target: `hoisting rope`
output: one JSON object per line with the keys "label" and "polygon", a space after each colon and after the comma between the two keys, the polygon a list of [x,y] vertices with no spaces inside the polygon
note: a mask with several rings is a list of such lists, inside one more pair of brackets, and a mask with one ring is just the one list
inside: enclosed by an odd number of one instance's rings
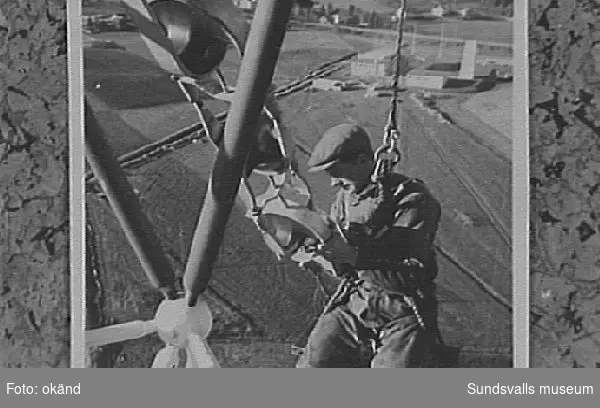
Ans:
{"label": "hoisting rope", "polygon": [[[402,157],[398,146],[399,134],[399,126],[397,118],[398,112],[398,104],[399,82],[401,74],[403,33],[406,14],[406,0],[401,0],[398,12],[398,27],[396,48],[395,53],[396,65],[392,83],[392,95],[388,120],[384,128],[384,135],[382,143],[376,150],[374,154],[375,166],[371,178],[373,182],[381,183],[389,176]],[[357,282],[345,278],[340,284],[336,293],[332,296],[322,312],[321,316],[331,311],[338,303],[347,301],[347,297],[356,289]],[[405,302],[412,310],[420,326],[426,328],[425,322],[420,312],[416,301],[412,297],[402,293]],[[298,355],[304,353],[304,348],[300,346],[292,346],[292,353]],[[302,340],[306,340],[309,331],[303,333]],[[438,341],[442,344],[444,343],[438,333]],[[342,237],[344,237],[343,232],[338,229]]]}
{"label": "hoisting rope", "polygon": [[372,176],[372,181],[379,181],[385,178],[393,169],[400,160],[401,156],[398,146],[399,132],[399,128],[397,119],[398,109],[398,90],[401,73],[403,33],[406,14],[406,0],[400,0],[400,5],[398,14],[398,27],[395,57],[396,63],[392,84],[392,94],[390,110],[387,124],[384,128],[384,135],[382,144],[376,151],[374,155],[376,163]]}
{"label": "hoisting rope", "polygon": [[[398,146],[399,138],[399,125],[397,120],[399,103],[398,98],[399,88],[399,80],[401,75],[402,59],[402,49],[404,26],[406,15],[406,0],[400,0],[400,4],[397,15],[398,19],[397,38],[395,54],[395,60],[396,64],[392,84],[392,97],[390,103],[390,108],[388,121],[384,129],[384,135],[382,143],[373,155],[376,163],[372,176],[372,182],[381,182],[387,178],[401,159],[401,154]],[[412,309],[421,327],[425,327],[424,319],[418,309],[417,303],[412,297],[402,294],[405,302]]]}

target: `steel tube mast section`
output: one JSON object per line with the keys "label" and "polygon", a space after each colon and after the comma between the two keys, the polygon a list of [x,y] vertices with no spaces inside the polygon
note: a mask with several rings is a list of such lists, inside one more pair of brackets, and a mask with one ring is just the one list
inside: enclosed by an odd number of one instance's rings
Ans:
{"label": "steel tube mast section", "polygon": [[251,141],[250,135],[254,133],[273,75],[285,34],[292,7],[292,0],[261,0],[258,4],[251,26],[241,66],[235,95],[226,121],[223,140],[221,141],[198,222],[194,234],[184,276],[184,284],[189,307],[194,306],[199,295],[206,289],[223,240],[225,228],[240,188],[240,184]]}

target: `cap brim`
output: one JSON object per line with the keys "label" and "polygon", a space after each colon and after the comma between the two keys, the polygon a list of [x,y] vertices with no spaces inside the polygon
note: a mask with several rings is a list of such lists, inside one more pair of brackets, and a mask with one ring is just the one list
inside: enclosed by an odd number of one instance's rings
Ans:
{"label": "cap brim", "polygon": [[338,160],[332,160],[334,161],[327,162],[316,166],[310,167],[307,171],[311,173],[318,172],[326,170],[330,168],[334,165],[340,161]]}

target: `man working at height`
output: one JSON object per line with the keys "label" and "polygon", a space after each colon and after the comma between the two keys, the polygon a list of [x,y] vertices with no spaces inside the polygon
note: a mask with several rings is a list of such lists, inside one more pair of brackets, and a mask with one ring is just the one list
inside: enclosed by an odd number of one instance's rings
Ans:
{"label": "man working at height", "polygon": [[[441,206],[422,182],[394,172],[376,182],[371,179],[375,167],[374,154],[366,129],[352,124],[341,124],[328,130],[316,146],[308,162],[310,172],[325,171],[331,179],[332,186],[341,188],[331,208],[331,217],[339,232],[354,251],[355,259],[346,261],[338,260],[333,263],[347,290],[338,291],[337,299],[332,299],[330,306],[318,320],[310,335],[304,352],[296,367],[423,367],[427,359],[433,355],[439,335],[437,327],[437,303],[434,292],[434,280],[438,273],[433,243],[441,214]],[[366,364],[364,358],[364,344],[369,344],[371,349]]]}

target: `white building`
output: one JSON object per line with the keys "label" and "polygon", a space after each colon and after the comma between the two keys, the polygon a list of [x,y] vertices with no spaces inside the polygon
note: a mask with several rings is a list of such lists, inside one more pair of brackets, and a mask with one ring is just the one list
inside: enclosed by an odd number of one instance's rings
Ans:
{"label": "white building", "polygon": [[475,10],[472,8],[463,8],[459,10],[459,13],[460,17],[468,17],[474,14],[475,14]]}
{"label": "white building", "polygon": [[256,0],[233,0],[235,6],[241,9],[249,10],[253,10]]}
{"label": "white building", "polygon": [[446,10],[442,5],[438,3],[439,4],[434,5],[434,7],[430,10],[430,14],[433,16],[438,17],[442,17],[446,14]]}
{"label": "white building", "polygon": [[394,48],[386,48],[384,49],[378,49],[360,54],[351,61],[351,75],[358,77],[383,77],[392,75],[394,66],[395,50]]}

